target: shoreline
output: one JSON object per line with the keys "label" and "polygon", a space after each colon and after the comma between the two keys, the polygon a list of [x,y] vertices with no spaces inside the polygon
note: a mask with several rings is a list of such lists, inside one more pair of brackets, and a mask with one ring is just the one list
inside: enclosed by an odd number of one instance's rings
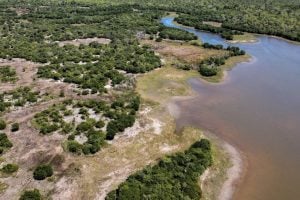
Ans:
{"label": "shoreline", "polygon": [[[219,173],[219,170],[224,170],[219,168],[222,166],[213,166],[205,170],[203,174],[199,177],[200,183],[200,187],[203,193],[216,196],[218,200],[230,200],[234,195],[238,186],[242,180],[240,179],[244,176],[246,169],[246,159],[242,152],[239,149],[210,131],[204,130],[203,135],[211,141],[217,150],[221,152],[226,155],[220,155],[216,156],[217,162],[221,162],[221,156],[225,156],[229,161],[229,166],[225,167],[225,171],[226,174],[223,181]],[[192,94],[188,96],[175,96],[167,103],[167,107],[168,111],[172,117],[176,120],[180,114],[180,110],[176,103],[178,101],[184,101],[193,98],[197,95],[192,89]],[[213,186],[207,186],[206,183],[207,181],[221,183],[221,187],[216,189],[216,191],[211,191]],[[203,199],[207,199],[204,195]],[[213,194],[208,194],[211,192]],[[185,126],[181,128],[185,128]],[[221,163],[226,164],[227,163]]]}

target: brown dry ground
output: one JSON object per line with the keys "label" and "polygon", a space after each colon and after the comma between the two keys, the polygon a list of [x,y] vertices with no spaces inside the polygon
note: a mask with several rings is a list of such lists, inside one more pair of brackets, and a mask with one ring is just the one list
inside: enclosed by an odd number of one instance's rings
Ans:
{"label": "brown dry ground", "polygon": [[205,49],[199,46],[196,46],[188,44],[183,42],[169,41],[156,42],[152,40],[144,40],[143,39],[142,44],[150,45],[155,51],[161,55],[166,59],[175,61],[178,60],[185,63],[192,64],[198,64],[200,61],[213,56],[220,56],[226,54],[226,51],[221,50]]}
{"label": "brown dry ground", "polygon": [[108,44],[112,41],[110,39],[104,38],[99,38],[95,37],[93,38],[77,39],[73,40],[63,41],[58,42],[59,46],[62,47],[62,46],[69,45],[80,46],[81,44],[86,45],[91,44],[89,43],[95,42],[101,44]]}
{"label": "brown dry ground", "polygon": [[205,24],[216,27],[221,27],[222,25],[223,24],[218,22],[212,21],[203,21],[203,24]]}

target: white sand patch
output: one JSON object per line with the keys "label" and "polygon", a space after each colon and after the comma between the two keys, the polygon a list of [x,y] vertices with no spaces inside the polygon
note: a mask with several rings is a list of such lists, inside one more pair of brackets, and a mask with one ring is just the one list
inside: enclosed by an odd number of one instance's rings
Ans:
{"label": "white sand patch", "polygon": [[57,41],[57,43],[58,43],[60,47],[62,47],[66,45],[71,45],[80,46],[80,44],[87,45],[93,42],[96,42],[100,44],[108,44],[112,41],[110,39],[104,38],[99,38],[96,37],[92,38],[79,39],[64,41],[59,41],[61,42]]}
{"label": "white sand patch", "polygon": [[171,152],[179,147],[177,146],[179,145],[172,146],[165,143],[163,144],[159,147],[159,148],[161,152],[167,153]]}
{"label": "white sand patch", "polygon": [[208,178],[210,176],[210,172],[209,168],[207,169],[206,169],[202,175],[201,174],[200,178],[201,186],[200,184],[201,189],[203,189],[205,182]]}
{"label": "white sand patch", "polygon": [[108,84],[103,87],[106,89],[111,89],[112,87],[112,86]]}
{"label": "white sand patch", "polygon": [[58,200],[73,199],[74,197],[74,195],[72,194],[76,193],[72,190],[76,190],[76,186],[73,180],[68,180],[68,179],[64,177],[62,177],[56,184],[55,191],[52,197],[54,199]]}
{"label": "white sand patch", "polygon": [[76,135],[75,138],[76,141],[81,144],[84,144],[88,139],[85,135],[81,134],[80,135]]}
{"label": "white sand patch", "polygon": [[139,121],[135,121],[134,125],[132,127],[126,128],[124,132],[120,135],[128,137],[133,137],[140,133],[141,131],[145,131],[145,128],[141,127],[140,123]]}
{"label": "white sand patch", "polygon": [[133,126],[131,127],[126,128],[123,133],[116,135],[116,138],[125,137],[133,137],[137,135],[142,132],[146,132],[148,131],[150,132],[158,135],[159,134],[162,132],[162,127],[163,125],[161,121],[157,119],[151,118],[147,116],[150,111],[151,113],[151,108],[148,108],[148,107],[143,110],[139,112],[139,115],[143,117],[139,117],[139,119],[146,119],[150,121],[145,125],[141,125],[143,124],[140,120],[136,120]]}
{"label": "white sand patch", "polygon": [[113,185],[114,185],[117,183],[121,183],[125,181],[128,176],[132,173],[132,167],[134,167],[130,165],[118,170],[117,170],[114,172],[110,173],[105,177],[106,179],[106,181],[100,185],[99,189],[99,193],[97,195],[95,199],[100,200],[104,200],[107,195],[110,191]]}
{"label": "white sand patch", "polygon": [[161,121],[160,121],[157,119],[152,118],[152,128],[154,132],[154,134],[160,134],[162,131],[162,125]]}
{"label": "white sand patch", "polygon": [[219,200],[231,200],[234,192],[236,180],[237,182],[242,172],[242,165],[243,165],[241,156],[239,152],[232,146],[227,143],[224,143],[224,147],[225,151],[229,153],[232,164],[232,165],[227,171],[227,179],[224,183],[219,194],[218,199]]}

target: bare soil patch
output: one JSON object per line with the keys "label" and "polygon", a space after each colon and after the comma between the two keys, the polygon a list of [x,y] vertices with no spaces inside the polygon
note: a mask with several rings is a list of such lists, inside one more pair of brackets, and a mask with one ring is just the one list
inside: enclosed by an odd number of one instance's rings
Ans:
{"label": "bare soil patch", "polygon": [[204,21],[203,24],[205,24],[216,27],[221,27],[222,25],[223,24],[218,22],[212,21]]}
{"label": "bare soil patch", "polygon": [[174,58],[187,63],[192,64],[196,64],[200,62],[200,61],[213,56],[219,56],[223,55],[227,52],[222,50],[205,49],[201,47],[188,44],[181,42],[177,42],[167,41],[157,42],[150,40],[144,40],[143,39],[142,44],[150,45],[154,50],[155,51],[160,54],[166,59],[170,58],[174,60]]}
{"label": "bare soil patch", "polygon": [[62,47],[66,45],[71,45],[80,46],[81,44],[86,45],[91,44],[89,43],[95,42],[101,44],[108,44],[112,41],[110,39],[106,38],[99,38],[95,37],[95,38],[76,39],[74,40],[62,41],[58,42],[59,46]]}
{"label": "bare soil patch", "polygon": [[13,60],[1,59],[0,60],[0,67],[3,66],[8,66],[6,65],[13,67],[16,71],[18,77],[18,81],[17,79],[16,83],[0,83],[0,92],[6,91],[14,89],[18,86],[28,86],[32,84],[33,80],[39,66],[43,65],[42,64],[36,63],[22,59],[16,58],[11,59]]}

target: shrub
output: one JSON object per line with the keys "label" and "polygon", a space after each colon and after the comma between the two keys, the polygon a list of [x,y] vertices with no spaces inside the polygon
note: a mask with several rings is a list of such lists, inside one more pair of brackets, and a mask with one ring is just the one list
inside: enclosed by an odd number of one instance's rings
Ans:
{"label": "shrub", "polygon": [[7,174],[11,174],[15,172],[19,169],[18,165],[14,164],[8,164],[4,166],[3,166],[1,170],[3,172]]}
{"label": "shrub", "polygon": [[210,151],[211,149],[211,144],[209,140],[205,139],[201,139],[200,141],[195,142],[192,146],[192,148],[200,148],[206,151]]}
{"label": "shrub", "polygon": [[200,74],[207,77],[213,76],[217,75],[217,71],[218,71],[216,67],[211,67],[203,65],[199,68],[199,70]]}
{"label": "shrub", "polygon": [[13,145],[9,140],[6,134],[4,133],[0,133],[0,147],[5,148],[11,148]]}
{"label": "shrub", "polygon": [[13,123],[11,127],[11,131],[14,132],[19,130],[19,124],[17,123]]}
{"label": "shrub", "polygon": [[4,130],[6,127],[6,122],[2,119],[0,119],[0,130]]}
{"label": "shrub", "polygon": [[69,135],[67,139],[70,140],[74,140],[75,139],[75,135],[74,134],[70,134],[72,135]]}
{"label": "shrub", "polygon": [[73,140],[69,140],[67,143],[67,148],[69,152],[76,153],[80,154],[82,146],[82,145],[78,143],[79,142]]}
{"label": "shrub", "polygon": [[105,125],[106,124],[102,121],[100,120],[96,122],[95,127],[98,128],[103,128]]}
{"label": "shrub", "polygon": [[162,39],[163,38],[159,37],[158,38],[157,37],[155,41],[158,42],[162,42]]}
{"label": "shrub", "polygon": [[40,190],[35,189],[33,190],[28,190],[23,193],[19,199],[20,200],[42,200],[42,197],[39,191]]}
{"label": "shrub", "polygon": [[48,177],[51,177],[53,174],[53,170],[51,166],[52,165],[45,164],[43,165],[41,165],[36,168],[33,173],[33,176],[35,180],[43,180]]}

